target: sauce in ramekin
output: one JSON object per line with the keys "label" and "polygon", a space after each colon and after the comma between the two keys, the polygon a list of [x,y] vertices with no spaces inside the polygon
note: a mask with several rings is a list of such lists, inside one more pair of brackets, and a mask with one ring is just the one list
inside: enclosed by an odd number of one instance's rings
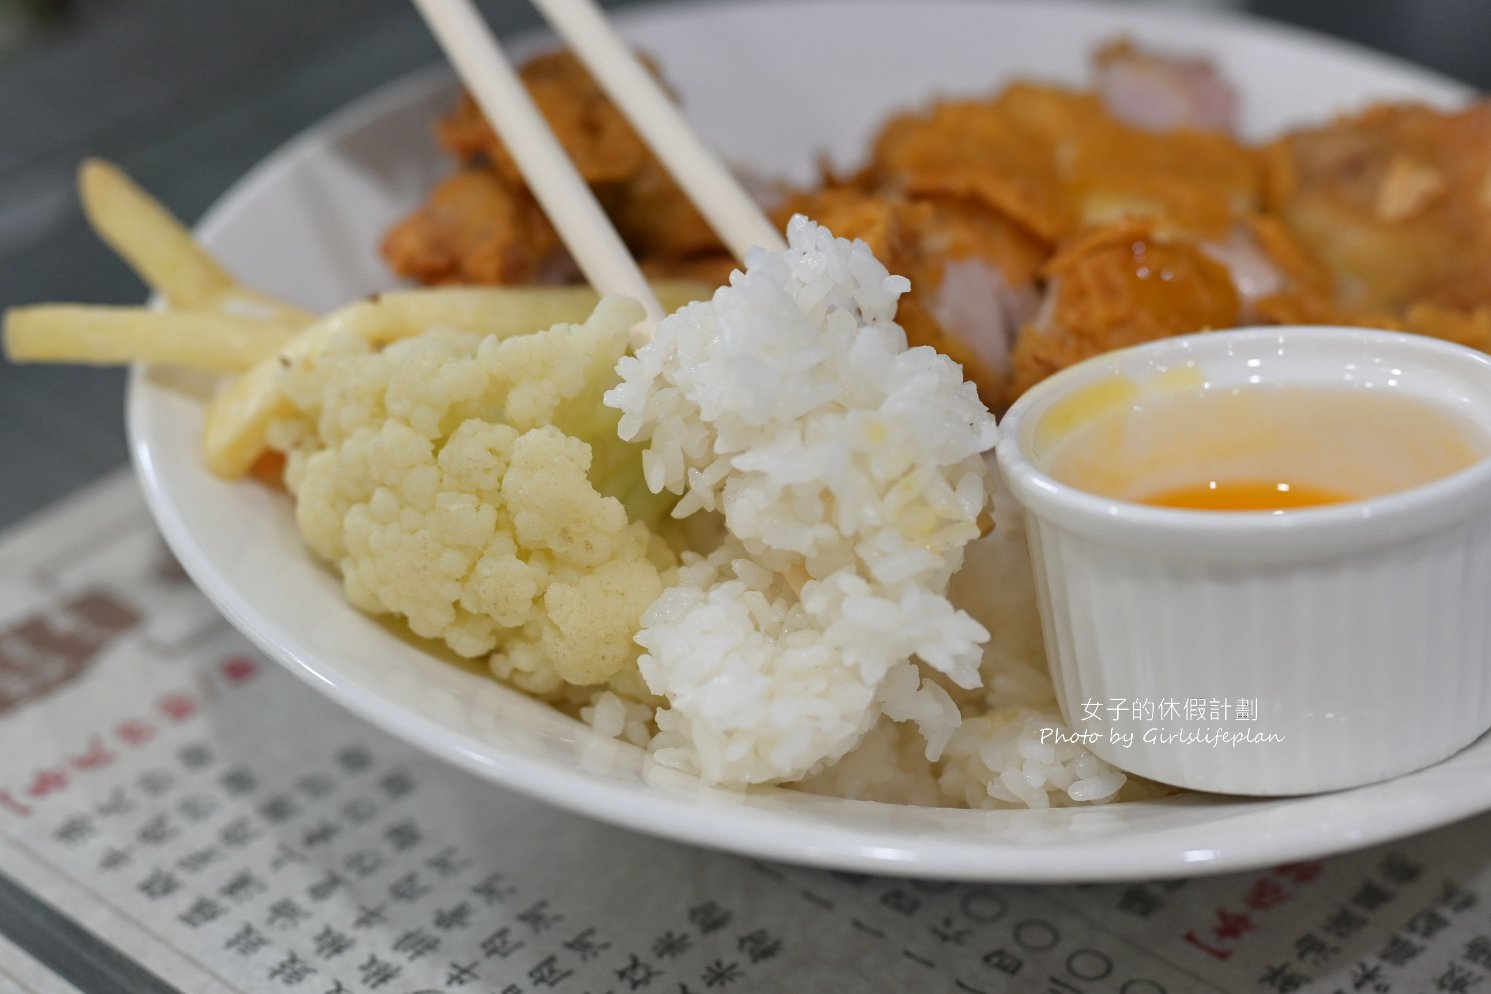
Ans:
{"label": "sauce in ramekin", "polygon": [[1346,493],[1299,482],[1226,479],[1220,480],[1212,479],[1201,483],[1167,489],[1144,497],[1140,502],[1156,506],[1190,510],[1223,511],[1267,511],[1272,512],[1342,503],[1356,498]]}
{"label": "sauce in ramekin", "polygon": [[1051,477],[1086,492],[1136,503],[1191,510],[1277,513],[1371,498],[1429,483],[1468,468],[1491,454],[1491,440],[1480,427],[1448,406],[1393,392],[1296,386],[1242,387],[1222,389],[1156,388],[1105,381],[1089,395],[1094,402],[1084,413],[1077,404],[1059,415],[1065,422],[1061,437],[1052,439],[1048,464]]}

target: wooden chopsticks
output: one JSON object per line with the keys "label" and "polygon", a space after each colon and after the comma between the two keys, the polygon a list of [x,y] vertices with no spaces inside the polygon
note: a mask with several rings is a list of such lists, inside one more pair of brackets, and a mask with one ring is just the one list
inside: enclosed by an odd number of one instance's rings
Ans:
{"label": "wooden chopsticks", "polygon": [[[649,317],[634,337],[648,341],[663,312],[631,254],[524,87],[519,76],[470,0],[413,0],[460,77],[508,149],[533,194],[584,275],[600,294],[627,294],[642,301]],[[715,154],[702,142],[664,91],[616,33],[593,0],[533,0],[536,5],[634,127],[738,261],[755,245],[777,252],[786,246],[780,233]]]}
{"label": "wooden chopsticks", "polygon": [[460,77],[509,151],[533,194],[588,281],[601,294],[625,294],[642,301],[648,317],[633,335],[639,341],[650,340],[657,323],[665,316],[659,302],[621,238],[528,93],[508,58],[470,0],[413,0]]}
{"label": "wooden chopsticks", "polygon": [[786,247],[781,234],[716,155],[697,135],[674,103],[615,30],[594,0],[531,0],[553,28],[582,61],[739,262],[750,248],[757,245],[777,252]]}

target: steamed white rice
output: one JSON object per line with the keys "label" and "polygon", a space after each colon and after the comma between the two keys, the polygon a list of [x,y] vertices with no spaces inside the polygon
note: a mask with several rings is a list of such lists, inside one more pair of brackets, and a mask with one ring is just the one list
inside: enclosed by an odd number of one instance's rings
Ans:
{"label": "steamed white rice", "polygon": [[[839,762],[792,785],[813,793],[881,802],[990,809],[1067,806],[1139,799],[1164,793],[1167,789],[1124,774],[1078,744],[1042,742],[1042,729],[1071,730],[1059,713],[1047,668],[1024,529],[1018,507],[1002,490],[995,496],[995,532],[968,547],[964,565],[949,590],[954,604],[982,622],[992,635],[983,648],[980,690],[955,694],[960,721],[938,761],[927,759],[924,741],[915,729],[882,717]],[[647,731],[653,708],[604,693],[610,705],[586,709],[581,716],[599,732],[657,750],[679,747],[672,737]]]}
{"label": "steamed white rice", "polygon": [[1042,741],[1042,729],[1070,732],[1057,707],[1044,653],[1033,578],[1020,515],[1012,499],[1001,492],[996,495],[995,532],[971,546],[951,591],[955,603],[985,624],[991,633],[981,662],[982,689],[959,700],[961,721],[939,761],[931,762],[904,740],[904,733],[892,740],[888,722],[831,768],[797,786],[812,792],[859,799],[973,808],[1041,808],[1134,799],[1160,792],[1155,786],[1129,777],[1078,744]]}
{"label": "steamed white rice", "polygon": [[676,515],[720,515],[727,535],[709,556],[687,554],[676,581],[642,617],[640,670],[652,693],[667,699],[648,722],[648,706],[605,691],[581,714],[598,732],[647,746],[657,762],[723,785],[794,782],[803,790],[882,801],[980,807],[1036,807],[1115,800],[1125,790],[1126,777],[1079,746],[1042,742],[1042,730],[1061,726],[1044,660],[1027,553],[1011,501],[1000,501],[996,533],[975,543],[990,502],[991,475],[982,455],[993,445],[995,423],[955,363],[928,348],[909,349],[893,313],[907,282],[886,272],[862,242],[847,242],[801,216],[789,225],[786,253],[757,252],[711,301],[689,306],[662,322],[654,342],[617,366],[623,382],[606,399],[621,411],[621,437],[648,442],[643,464],[650,488],[681,494]]}

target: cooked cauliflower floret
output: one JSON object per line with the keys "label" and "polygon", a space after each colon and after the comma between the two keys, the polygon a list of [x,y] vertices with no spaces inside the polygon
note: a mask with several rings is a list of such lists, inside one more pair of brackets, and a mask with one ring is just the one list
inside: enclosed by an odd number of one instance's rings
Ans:
{"label": "cooked cauliflower floret", "polygon": [[[495,674],[550,699],[565,696],[567,686],[618,685],[635,695],[638,618],[671,580],[675,557],[644,520],[633,520],[622,501],[643,493],[639,451],[615,438],[615,416],[599,403],[640,309],[632,300],[604,300],[587,322],[505,339],[435,329],[377,351],[353,337],[284,371],[284,387],[300,417],[275,425],[271,443],[287,453],[285,482],[297,498],[297,521],[310,548],[340,570],[349,600],[366,612],[401,616],[416,635],[442,640],[462,657],[488,657]],[[654,518],[662,507],[648,500],[633,501],[639,513]]]}

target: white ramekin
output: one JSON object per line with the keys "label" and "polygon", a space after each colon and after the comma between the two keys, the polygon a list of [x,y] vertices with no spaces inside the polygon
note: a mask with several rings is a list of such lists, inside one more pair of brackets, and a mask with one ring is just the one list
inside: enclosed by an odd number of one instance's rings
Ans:
{"label": "white ramekin", "polygon": [[[1165,340],[1089,359],[1037,385],[1016,403],[1002,422],[996,458],[1007,486],[1026,511],[1047,650],[1063,715],[1092,751],[1121,768],[1163,782],[1196,789],[1264,796],[1316,792],[1378,781],[1438,762],[1491,728],[1491,460],[1423,486],[1361,501],[1272,514],[1173,510],[1095,496],[1052,479],[1035,444],[1037,428],[1054,403],[1108,377],[1148,378],[1190,368],[1199,390],[1274,384],[1389,391],[1450,406],[1491,431],[1491,357],[1419,336],[1358,329],[1277,327],[1210,333]],[[1237,718],[1238,701],[1256,702],[1256,718]],[[1208,702],[1198,721],[1194,701]]]}

